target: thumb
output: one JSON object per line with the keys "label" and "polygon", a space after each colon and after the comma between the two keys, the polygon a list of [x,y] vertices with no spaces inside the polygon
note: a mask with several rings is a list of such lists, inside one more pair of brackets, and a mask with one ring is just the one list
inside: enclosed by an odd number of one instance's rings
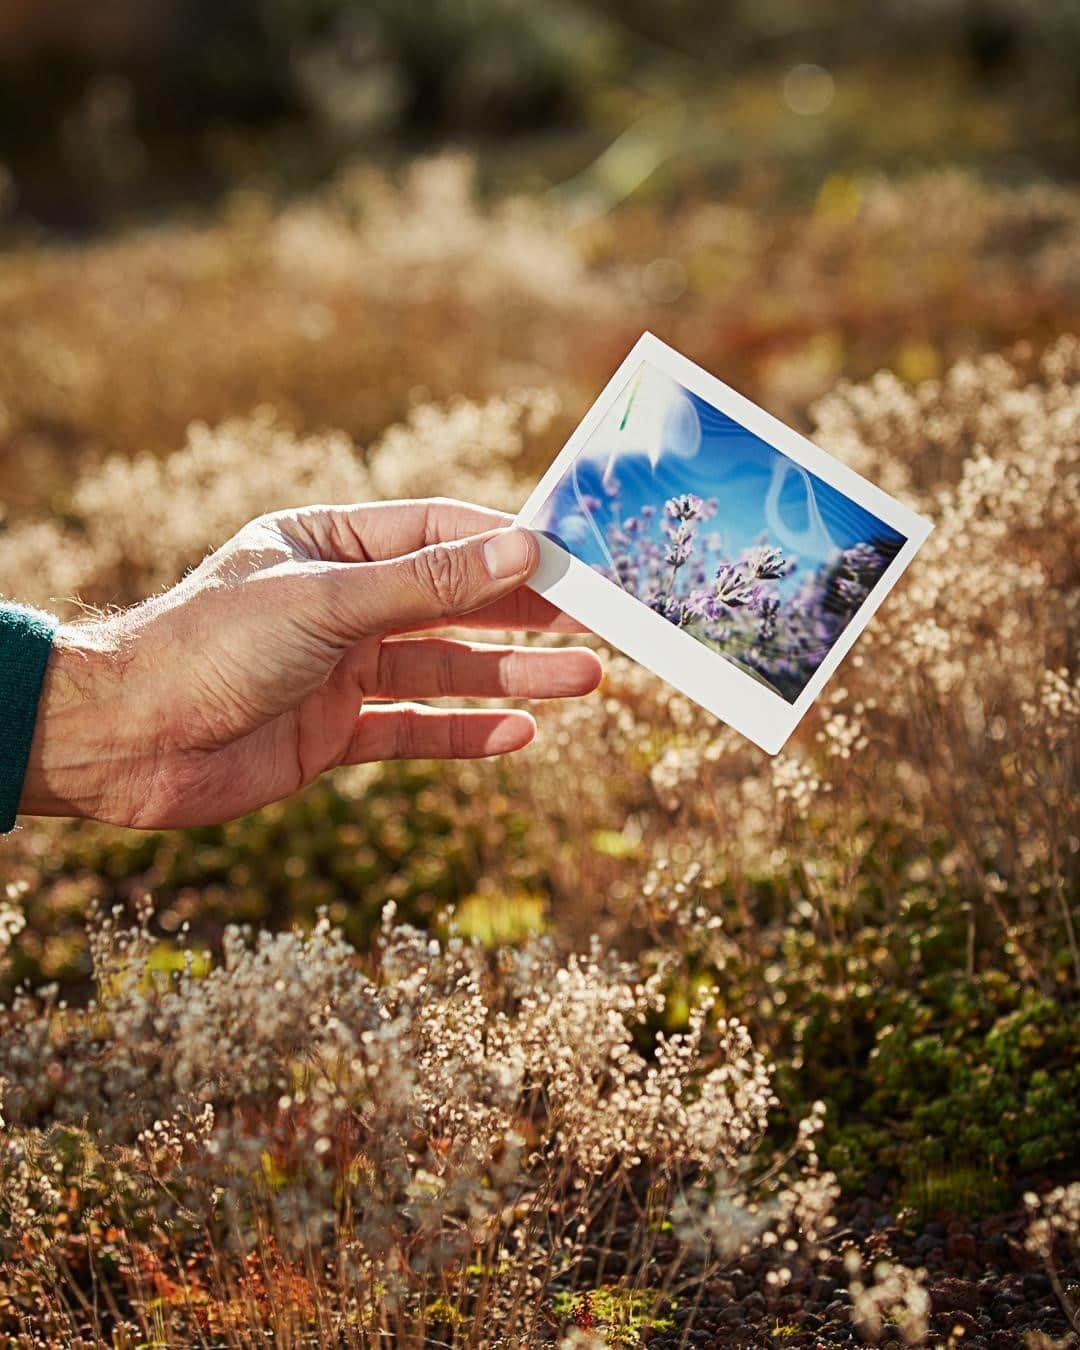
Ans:
{"label": "thumb", "polygon": [[372,634],[402,629],[468,613],[505,596],[524,583],[539,563],[539,550],[528,530],[512,527],[454,541],[441,542],[388,561],[347,566],[344,582],[349,618],[357,633]]}

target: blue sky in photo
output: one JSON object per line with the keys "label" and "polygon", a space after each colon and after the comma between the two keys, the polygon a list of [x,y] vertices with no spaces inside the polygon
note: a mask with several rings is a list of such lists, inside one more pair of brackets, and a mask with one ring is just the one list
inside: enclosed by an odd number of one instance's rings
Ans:
{"label": "blue sky in photo", "polygon": [[[705,401],[671,381],[669,407],[649,410],[663,431],[651,457],[629,437],[624,450],[618,416],[607,415],[545,503],[535,525],[557,536],[567,549],[590,566],[606,566],[607,558],[596,533],[583,517],[578,494],[600,500],[591,513],[601,537],[614,518],[613,503],[602,482],[612,449],[618,454],[613,467],[619,519],[638,514],[644,504],[654,505],[658,519],[667,498],[688,492],[719,499],[716,515],[697,526],[699,540],[718,534],[722,555],[732,559],[762,539],[798,560],[798,570],[779,584],[782,591],[791,591],[839,549],[874,540],[890,544],[894,553],[904,541],[904,535]],[[688,401],[700,425],[700,443],[688,454],[685,404],[673,407],[680,399]],[[616,400],[616,410],[627,407],[630,385]]]}

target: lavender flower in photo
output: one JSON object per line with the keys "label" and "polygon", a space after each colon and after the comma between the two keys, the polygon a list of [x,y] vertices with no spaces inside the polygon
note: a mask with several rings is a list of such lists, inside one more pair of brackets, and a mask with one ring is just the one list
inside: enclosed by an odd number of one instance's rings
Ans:
{"label": "lavender flower in photo", "polygon": [[643,366],[547,500],[545,525],[566,548],[673,625],[767,685],[789,702],[795,701],[903,545],[903,538],[874,514],[675,381]]}
{"label": "lavender flower in photo", "polygon": [[736,609],[752,605],[761,597],[761,589],[756,583],[755,574],[742,563],[723,562],[716,570],[715,593],[717,600],[725,607]]}
{"label": "lavender flower in photo", "polygon": [[742,562],[753,576],[763,580],[780,578],[791,570],[792,564],[786,560],[779,549],[768,545],[759,545],[752,549],[743,551]]}
{"label": "lavender flower in photo", "polygon": [[665,514],[678,521],[688,522],[699,519],[702,515],[705,507],[703,500],[694,494],[687,494],[667,500],[665,506]]}
{"label": "lavender flower in photo", "polygon": [[665,619],[763,680],[789,701],[794,700],[890,562],[894,549],[865,541],[843,550],[805,576],[794,589],[780,585],[797,572],[799,560],[765,539],[731,558],[723,548],[721,532],[697,528],[716,513],[716,503],[692,494],[681,494],[666,499],[658,510],[645,507],[621,517],[617,495],[608,500],[614,514],[604,533],[611,565],[598,569]]}

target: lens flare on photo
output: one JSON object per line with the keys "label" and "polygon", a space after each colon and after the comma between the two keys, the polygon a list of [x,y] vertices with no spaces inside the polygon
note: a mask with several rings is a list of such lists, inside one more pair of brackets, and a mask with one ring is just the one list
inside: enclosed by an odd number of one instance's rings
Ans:
{"label": "lens flare on photo", "polygon": [[[823,520],[818,504],[812,475],[784,457],[778,455],[764,502],[764,511],[767,528],[776,539],[794,554],[805,553],[829,554],[839,548]],[[801,530],[794,528],[783,516],[780,503],[784,488],[790,474],[794,474],[805,492],[805,508],[807,523]]]}
{"label": "lens flare on photo", "polygon": [[[617,461],[628,456],[642,456],[654,470],[664,457],[690,460],[698,454],[702,443],[702,426],[692,399],[680,384],[662,371],[644,362],[624,394],[609,411],[589,444],[596,443],[594,458],[604,463],[603,484],[608,490],[615,481]],[[587,447],[582,455],[589,456],[591,448]]]}

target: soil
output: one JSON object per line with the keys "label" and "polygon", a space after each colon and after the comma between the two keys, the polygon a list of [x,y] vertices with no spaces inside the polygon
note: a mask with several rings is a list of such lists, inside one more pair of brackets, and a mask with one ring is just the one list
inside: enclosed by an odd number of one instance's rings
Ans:
{"label": "soil", "polygon": [[[923,1271],[931,1303],[929,1334],[923,1344],[958,1350],[1052,1350],[1080,1347],[1080,1334],[1070,1326],[1045,1269],[1024,1247],[1026,1215],[1022,1207],[980,1219],[946,1218],[903,1229],[874,1199],[863,1198],[841,1208],[831,1248],[858,1247],[866,1272],[881,1258]],[[653,1333],[647,1342],[652,1350],[680,1350],[684,1346],[729,1347],[790,1347],[794,1350],[826,1350],[830,1347],[874,1343],[853,1322],[849,1279],[841,1254],[815,1265],[779,1255],[769,1259],[756,1252],[701,1286],[699,1302],[690,1297],[671,1313],[677,1329]],[[885,1323],[876,1345],[898,1349],[906,1345],[901,1326]],[[786,1262],[793,1276],[784,1288],[768,1282],[768,1271]],[[1059,1272],[1075,1303],[1080,1292],[1080,1270]]]}

